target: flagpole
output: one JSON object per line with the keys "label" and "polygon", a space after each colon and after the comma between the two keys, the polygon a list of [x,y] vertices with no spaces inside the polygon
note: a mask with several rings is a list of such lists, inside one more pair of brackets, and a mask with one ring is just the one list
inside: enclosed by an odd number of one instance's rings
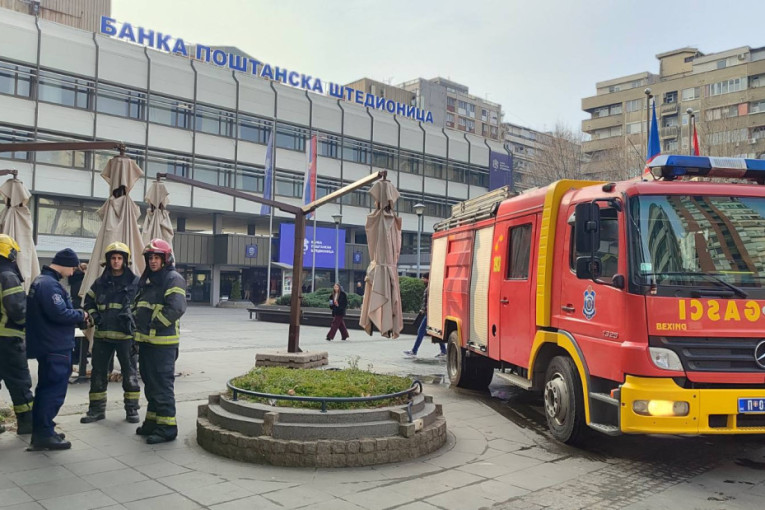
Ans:
{"label": "flagpole", "polygon": [[[266,305],[270,299],[271,285],[271,270],[272,250],[273,240],[272,242],[273,228],[274,207],[269,206],[269,220],[268,243],[267,277]],[[275,196],[276,166],[276,150],[275,146],[276,128],[276,122],[274,122],[271,135],[271,168],[270,199],[274,200]],[[294,273],[293,275],[293,282],[294,280]]]}
{"label": "flagpole", "polygon": [[646,100],[646,159],[649,155],[650,133],[650,99],[652,98],[651,89],[647,87],[644,91],[647,97]]}
{"label": "flagpole", "polygon": [[689,119],[688,126],[688,135],[689,155],[693,155],[693,124],[694,120],[693,109],[689,107],[686,111]]}
{"label": "flagpole", "polygon": [[312,279],[311,292],[315,292],[315,267],[316,269],[315,262],[316,262],[315,239],[317,231],[317,221],[318,211],[314,211],[313,231],[312,242],[311,247],[312,245]]}

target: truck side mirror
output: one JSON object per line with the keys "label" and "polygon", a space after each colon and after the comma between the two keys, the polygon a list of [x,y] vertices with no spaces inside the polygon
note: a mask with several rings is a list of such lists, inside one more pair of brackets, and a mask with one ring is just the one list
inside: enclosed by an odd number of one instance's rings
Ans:
{"label": "truck side mirror", "polygon": [[578,279],[597,279],[602,273],[602,261],[597,257],[583,256],[576,259],[576,275]]}
{"label": "truck side mirror", "polygon": [[579,253],[594,253],[600,244],[600,208],[597,203],[593,202],[581,203],[575,206],[575,235],[576,251]]}

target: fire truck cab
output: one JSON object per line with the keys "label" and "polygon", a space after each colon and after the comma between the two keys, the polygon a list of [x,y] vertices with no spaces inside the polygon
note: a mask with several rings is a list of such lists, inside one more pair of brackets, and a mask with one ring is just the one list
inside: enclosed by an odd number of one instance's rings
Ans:
{"label": "fire truck cab", "polygon": [[[765,161],[691,156],[660,156],[651,163],[651,173],[639,179],[615,183],[565,180],[515,196],[505,187],[454,206],[452,216],[436,225],[432,246],[427,330],[436,342],[447,343],[447,371],[453,385],[484,390],[495,375],[521,388],[542,393],[547,421],[554,438],[567,443],[580,442],[587,427],[608,434],[634,433],[717,434],[765,433],[765,185]],[[753,182],[710,182],[712,176]]]}

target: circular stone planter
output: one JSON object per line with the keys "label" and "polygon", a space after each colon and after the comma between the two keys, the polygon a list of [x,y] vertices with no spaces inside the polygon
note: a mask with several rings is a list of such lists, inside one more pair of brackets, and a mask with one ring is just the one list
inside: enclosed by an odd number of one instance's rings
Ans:
{"label": "circular stone planter", "polygon": [[232,399],[225,394],[210,395],[208,404],[199,406],[197,425],[197,443],[206,450],[219,455],[241,461],[299,467],[342,467],[375,465],[409,460],[434,452],[446,443],[446,422],[440,404],[433,403],[432,397],[420,394],[414,396],[409,409],[407,404],[382,408],[326,411],[272,406]]}

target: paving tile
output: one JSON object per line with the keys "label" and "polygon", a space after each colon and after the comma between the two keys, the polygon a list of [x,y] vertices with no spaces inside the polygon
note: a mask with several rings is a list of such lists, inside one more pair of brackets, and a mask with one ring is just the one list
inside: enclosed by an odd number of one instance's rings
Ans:
{"label": "paving tile", "polygon": [[65,465],[101,459],[106,459],[110,457],[107,454],[95,448],[89,447],[84,447],[61,451],[51,451],[45,452],[45,456],[60,462],[60,464]]}
{"label": "paving tile", "polygon": [[431,481],[430,483],[424,483],[422,478],[419,479],[409,480],[403,482],[390,484],[386,488],[399,494],[409,497],[410,500],[421,499],[436,494],[447,492],[451,490],[451,488],[443,484]]}
{"label": "paving tile", "polygon": [[26,503],[21,503],[21,504],[4,507],[2,506],[3,510],[44,510],[43,506],[36,502],[30,502]]}
{"label": "paving tile", "polygon": [[431,504],[441,509],[452,510],[457,510],[476,509],[493,506],[494,501],[481,497],[479,492],[472,486],[468,486],[443,493],[425,499],[424,502]]}
{"label": "paving tile", "polygon": [[36,500],[40,500],[86,492],[93,490],[94,487],[80,478],[75,477],[38,483],[30,485],[24,486],[24,490]]}
{"label": "paving tile", "polygon": [[136,466],[135,469],[141,472],[150,478],[155,479],[179,474],[189,472],[189,469],[166,461],[161,461],[159,462],[140,466]]}
{"label": "paving tile", "polygon": [[279,505],[284,508],[296,508],[306,506],[310,506],[314,504],[334,499],[333,496],[321,490],[299,486],[293,488],[276,491],[261,495],[265,498]]}
{"label": "paving tile", "polygon": [[111,486],[102,488],[102,491],[116,501],[123,504],[129,502],[140,500],[173,493],[173,490],[153,480],[143,480],[145,481],[134,482]]}
{"label": "paving tile", "polygon": [[420,479],[423,484],[435,483],[444,485],[450,488],[457,488],[478,483],[486,480],[486,478],[465,472],[452,469],[450,469],[439,473],[423,477]]}
{"label": "paving tile", "polygon": [[133,467],[142,466],[167,461],[165,459],[155,452],[141,452],[137,453],[133,453],[119,456],[119,461],[128,466]]}
{"label": "paving tile", "polygon": [[[249,497],[216,505],[210,507],[211,510],[278,510],[284,508],[258,495]],[[136,510],[140,510],[142,509],[136,508]]]}
{"label": "paving tile", "polygon": [[472,487],[479,494],[484,497],[498,503],[506,501],[512,498],[522,496],[530,492],[529,491],[506,483],[502,483],[495,480],[489,480],[470,487]]}
{"label": "paving tile", "polygon": [[316,504],[311,504],[310,510],[364,510],[364,508],[352,503],[338,498],[336,498],[331,500]]}
{"label": "paving tile", "polygon": [[443,468],[452,468],[463,465],[476,460],[477,458],[475,454],[469,453],[451,451],[443,455],[427,459],[423,461],[424,463]]}
{"label": "paving tile", "polygon": [[244,498],[254,495],[254,494],[230,482],[226,482],[217,484],[188,488],[180,492],[186,497],[206,507],[217,504]]}
{"label": "paving tile", "polygon": [[47,510],[87,510],[109,506],[117,503],[99,490],[93,490],[86,492],[47,499],[39,501]]}
{"label": "paving tile", "polygon": [[454,468],[457,470],[488,478],[496,478],[519,470],[523,470],[536,465],[543,464],[538,460],[525,457],[515,456],[515,454],[504,454],[506,455],[484,460],[470,463]]}
{"label": "paving tile", "polygon": [[0,475],[0,490],[8,489],[16,487],[16,484],[11,480],[5,476],[4,475]]}
{"label": "paving tile", "polygon": [[411,502],[411,498],[402,494],[391,491],[389,486],[384,486],[377,488],[361,492],[354,494],[346,495],[343,499],[369,510],[382,510],[395,507]]}
{"label": "paving tile", "polygon": [[[125,503],[124,506],[131,510],[191,510],[199,508],[204,508],[195,502],[179,494],[173,493],[174,494],[165,495],[147,499]],[[258,507],[249,507],[253,509]]]}
{"label": "paving tile", "polygon": [[32,502],[33,498],[19,487],[14,487],[12,488],[4,489],[0,490],[0,507],[5,507],[22,503]]}
{"label": "paving tile", "polygon": [[72,472],[61,466],[52,466],[50,467],[43,467],[35,469],[21,471],[13,473],[10,473],[6,476],[20,486],[23,486],[50,481],[72,478],[75,476]]}
{"label": "paving tile", "polygon": [[117,485],[139,482],[147,480],[147,477],[142,473],[132,468],[120,469],[91,475],[87,475],[82,477],[87,482],[100,489]]}
{"label": "paving tile", "polygon": [[593,462],[582,459],[572,459],[574,458],[558,462],[549,462],[530,467],[527,469],[517,470],[512,473],[495,478],[499,483],[505,483],[533,491],[556,485],[563,482],[582,475],[596,470],[602,468],[605,464],[598,462]]}
{"label": "paving tile", "polygon": [[66,468],[75,474],[81,476],[123,469],[127,466],[116,459],[107,457],[108,458],[103,458],[81,462],[69,463],[63,464]]}
{"label": "paving tile", "polygon": [[230,482],[256,495],[277,491],[297,486],[299,484],[292,482],[271,481],[247,479],[232,479]]}
{"label": "paving tile", "polygon": [[432,510],[441,508],[432,505],[424,501],[417,501],[412,503],[397,507],[396,506],[396,510]]}
{"label": "paving tile", "polygon": [[219,477],[205,473],[191,471],[185,473],[157,478],[159,482],[179,492],[189,489],[210,486],[224,482],[225,480]]}

